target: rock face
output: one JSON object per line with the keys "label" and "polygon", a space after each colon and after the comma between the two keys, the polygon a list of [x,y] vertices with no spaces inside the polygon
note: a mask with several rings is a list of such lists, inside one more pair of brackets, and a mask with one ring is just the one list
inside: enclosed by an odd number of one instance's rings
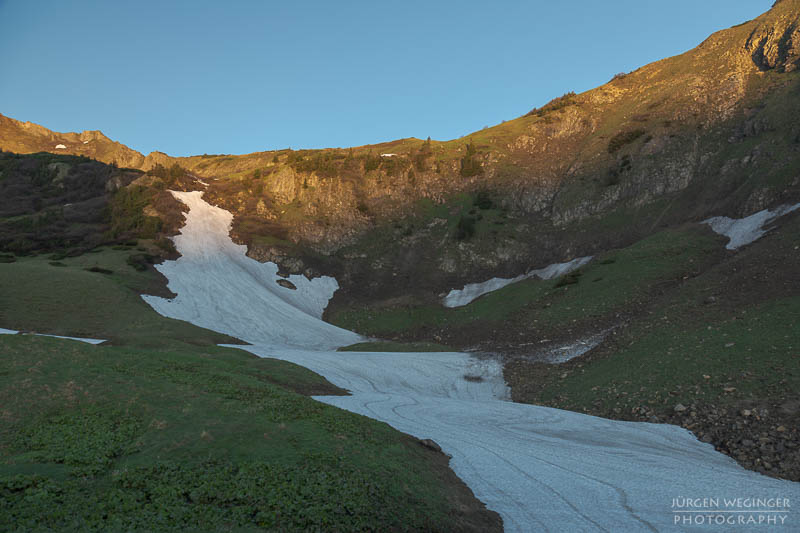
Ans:
{"label": "rock face", "polygon": [[[796,15],[788,11],[781,13],[768,23],[756,28],[748,39],[745,48],[751,55],[753,61],[758,68],[764,71],[774,69],[783,72],[790,72],[796,69],[800,63],[800,31]],[[788,4],[792,2],[783,2]]]}
{"label": "rock face", "polygon": [[297,288],[292,282],[286,279],[278,279],[280,280],[276,280],[276,283],[281,286],[288,289],[292,290],[296,290]]}

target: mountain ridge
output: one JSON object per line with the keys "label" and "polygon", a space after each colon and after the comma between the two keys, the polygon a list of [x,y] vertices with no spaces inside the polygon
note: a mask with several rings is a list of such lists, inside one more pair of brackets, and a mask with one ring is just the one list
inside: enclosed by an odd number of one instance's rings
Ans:
{"label": "mountain ridge", "polygon": [[[175,158],[156,151],[145,156],[98,133],[84,145],[88,132],[59,134],[0,116],[0,136],[3,149],[21,152],[44,150],[60,154],[53,143],[64,143],[67,152],[146,171],[177,164],[209,184],[206,197],[234,213],[233,234],[258,259],[284,261],[290,270],[301,271],[319,254],[326,257],[372,254],[363,244],[392,224],[404,227],[388,240],[444,240],[436,261],[437,283],[452,285],[499,275],[515,275],[527,268],[592,253],[598,245],[573,237],[556,242],[577,225],[605,220],[612,225],[606,245],[627,244],[662,226],[719,214],[741,216],[793,197],[800,128],[788,118],[798,110],[795,96],[800,89],[797,68],[800,63],[800,0],[785,0],[757,18],[711,35],[695,48],[677,56],[651,63],[581,94],[569,93],[516,119],[449,141],[424,141],[412,138],[346,149],[268,151],[241,155],[201,155]],[[481,220],[457,199],[483,192],[510,222]],[[458,232],[457,223],[478,228],[466,239],[446,239]],[[639,219],[641,227],[623,227],[614,217]],[[416,227],[446,221],[444,233]],[[514,225],[514,231],[502,231],[501,224]],[[303,255],[305,262],[286,258]]]}

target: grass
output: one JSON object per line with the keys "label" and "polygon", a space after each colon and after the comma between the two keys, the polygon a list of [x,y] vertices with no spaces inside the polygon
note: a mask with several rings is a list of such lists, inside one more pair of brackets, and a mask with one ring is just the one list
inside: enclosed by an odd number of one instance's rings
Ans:
{"label": "grass", "polygon": [[800,359],[797,354],[800,325],[796,318],[800,313],[800,298],[794,297],[771,302],[740,311],[739,316],[731,319],[692,326],[685,323],[669,323],[659,327],[648,324],[630,331],[625,336],[632,342],[615,352],[613,356],[595,361],[563,379],[552,376],[539,385],[538,402],[579,411],[592,405],[599,409],[613,407],[627,413],[635,406],[646,405],[658,410],[671,410],[676,403],[689,404],[696,401],[723,404],[762,397],[771,390],[800,390]]}
{"label": "grass", "polygon": [[719,239],[705,228],[690,227],[680,230],[669,230],[654,235],[627,248],[606,254],[581,269],[580,276],[573,274],[567,283],[565,279],[547,280],[526,280],[484,295],[466,306],[450,309],[435,305],[381,309],[351,309],[333,313],[330,320],[339,326],[372,336],[393,336],[398,333],[430,326],[445,327],[466,327],[478,323],[501,323],[511,319],[537,322],[541,326],[556,327],[560,324],[595,317],[602,317],[621,310],[645,298],[661,284],[680,280],[703,262],[719,248]]}
{"label": "grass", "polygon": [[[93,346],[63,340],[22,336],[2,336],[0,368],[3,425],[0,431],[0,529],[11,532],[38,529],[79,530],[217,530],[221,528],[269,528],[287,530],[423,529],[446,523],[442,486],[432,474],[422,448],[385,425],[320,403],[274,384],[286,364],[256,358],[235,350],[209,346],[199,350],[189,344],[145,351],[131,347]],[[320,379],[305,369],[293,368],[292,382]]]}
{"label": "grass", "polygon": [[684,282],[651,302],[647,309],[633,317],[630,326],[611,339],[607,347],[587,360],[571,362],[565,365],[538,365],[535,386],[520,381],[525,401],[618,418],[634,417],[634,409],[640,407],[665,414],[671,413],[676,403],[734,407],[783,403],[800,389],[800,301],[793,264],[800,244],[800,218],[789,217],[782,220],[778,229]]}
{"label": "grass", "polygon": [[7,327],[62,335],[104,338],[119,343],[146,345],[156,345],[163,339],[186,339],[199,344],[222,343],[232,341],[229,337],[211,332],[184,322],[165,318],[159,315],[139,297],[139,293],[159,288],[159,277],[151,270],[142,272],[127,262],[134,251],[104,249],[97,253],[71,257],[62,257],[55,266],[42,256],[20,258],[16,263],[0,265],[0,322]]}
{"label": "grass", "polygon": [[[152,270],[139,271],[126,261],[136,251],[103,249],[96,253],[62,258],[56,268],[45,257],[26,257],[0,267],[0,323],[5,327],[51,333],[112,339],[112,343],[96,346],[61,339],[16,335],[0,335],[0,531],[58,530],[62,531],[309,530],[443,530],[460,511],[454,495],[454,479],[444,456],[432,452],[385,424],[314,401],[306,395],[344,393],[315,373],[288,362],[259,358],[239,350],[215,346],[234,339],[156,314],[139,298],[138,291],[160,287],[158,277]],[[114,271],[108,274],[86,271],[93,268]]]}

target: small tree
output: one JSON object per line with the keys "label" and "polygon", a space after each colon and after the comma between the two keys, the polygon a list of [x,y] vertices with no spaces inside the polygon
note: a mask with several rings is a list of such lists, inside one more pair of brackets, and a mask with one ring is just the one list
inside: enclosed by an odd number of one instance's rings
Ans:
{"label": "small tree", "polygon": [[479,162],[473,159],[477,152],[473,144],[469,142],[466,146],[466,154],[461,160],[461,165],[460,174],[465,177],[470,177],[478,175],[482,172],[482,167]]}

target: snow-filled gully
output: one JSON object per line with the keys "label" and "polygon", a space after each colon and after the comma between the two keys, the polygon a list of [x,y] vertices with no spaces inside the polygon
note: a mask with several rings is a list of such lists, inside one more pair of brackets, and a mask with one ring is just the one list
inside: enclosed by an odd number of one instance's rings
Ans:
{"label": "snow-filled gully", "polygon": [[[613,421],[566,411],[505,401],[507,393],[499,363],[461,353],[377,353],[335,352],[334,348],[363,340],[357,335],[321,321],[321,312],[338,285],[331,277],[308,280],[301,276],[291,278],[297,292],[278,286],[275,265],[259,263],[245,256],[245,247],[233,243],[228,236],[232,215],[203,201],[201,192],[172,193],[190,207],[185,226],[174,242],[182,257],[159,266],[177,297],[171,300],[146,295],[145,299],[160,313],[246,340],[253,345],[241,347],[263,357],[275,357],[305,366],[353,393],[349,396],[322,397],[318,400],[389,423],[400,431],[436,441],[452,458],[452,468],[487,506],[501,514],[507,531],[619,531],[754,530],[748,516],[772,520],[763,531],[797,530],[800,516],[791,513],[740,513],[741,507],[726,508],[727,523],[700,523],[699,513],[674,512],[673,500],[716,498],[722,507],[725,498],[781,498],[800,505],[800,484],[777,480],[748,471],[677,426]],[[464,380],[464,375],[481,376],[482,381]]]}

